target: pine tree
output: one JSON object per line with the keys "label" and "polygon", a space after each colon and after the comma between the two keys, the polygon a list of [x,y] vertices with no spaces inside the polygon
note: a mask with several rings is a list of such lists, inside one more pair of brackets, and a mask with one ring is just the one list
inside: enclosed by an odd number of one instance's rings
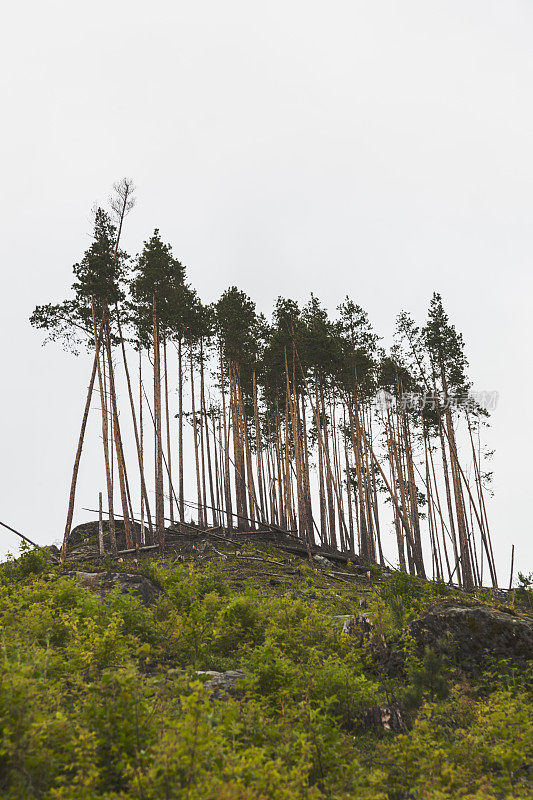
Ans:
{"label": "pine tree", "polygon": [[[150,239],[144,243],[143,250],[136,259],[131,286],[132,301],[130,318],[134,325],[141,345],[153,350],[154,404],[156,524],[160,545],[164,544],[164,475],[166,471],[169,479],[169,495],[173,496],[174,491],[171,481],[171,463],[169,457],[165,458],[163,452],[162,417],[162,371],[161,344],[175,337],[179,337],[180,345],[189,322],[190,307],[198,302],[193,291],[186,282],[185,268],[172,254],[171,246],[163,242],[157,229]],[[182,487],[182,460],[180,456],[180,484]],[[180,516],[183,517],[183,499],[181,495]],[[165,391],[165,405],[168,409],[168,398]],[[179,374],[180,386],[184,377]],[[165,462],[166,470],[162,467]]]}

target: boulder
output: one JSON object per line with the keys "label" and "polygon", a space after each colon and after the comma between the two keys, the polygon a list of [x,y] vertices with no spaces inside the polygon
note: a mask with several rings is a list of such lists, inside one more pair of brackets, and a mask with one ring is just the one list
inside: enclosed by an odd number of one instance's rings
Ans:
{"label": "boulder", "polygon": [[157,599],[161,591],[152,581],[142,575],[125,573],[98,573],[76,572],[75,576],[82,584],[86,588],[103,596],[117,588],[122,592],[130,593],[139,597],[145,606],[153,604]]}
{"label": "boulder", "polygon": [[452,604],[440,603],[429,608],[425,614],[411,623],[410,630],[413,637],[421,647],[428,646],[454,657],[457,662],[467,662],[476,663],[486,656],[504,659],[511,659],[522,662],[533,657],[533,620],[519,617],[481,605],[468,605],[455,602]]}
{"label": "boulder", "polygon": [[331,570],[333,565],[331,561],[325,557],[319,554],[314,554],[313,559],[316,563],[324,569]]}
{"label": "boulder", "polygon": [[61,553],[60,549],[54,544],[42,547],[44,548],[41,549],[50,555],[52,561],[59,561]]}
{"label": "boulder", "polygon": [[231,670],[224,672],[220,672],[208,670],[204,671],[198,671],[197,675],[209,677],[204,684],[206,688],[212,691],[215,696],[226,693],[232,695],[238,694],[238,684],[245,676],[245,672],[241,670]]}
{"label": "boulder", "polygon": [[72,562],[90,560],[99,557],[99,550],[98,545],[89,545],[81,545],[69,550],[67,556],[66,560]]}

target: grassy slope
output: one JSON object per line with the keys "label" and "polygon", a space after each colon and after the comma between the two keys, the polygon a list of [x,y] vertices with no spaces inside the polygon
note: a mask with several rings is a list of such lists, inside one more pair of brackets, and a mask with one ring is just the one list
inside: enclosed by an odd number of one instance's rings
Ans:
{"label": "grassy slope", "polygon": [[[508,663],[488,664],[467,676],[431,651],[419,658],[403,629],[427,605],[450,590],[440,584],[419,582],[397,572],[386,581],[335,577],[277,549],[262,545],[228,546],[217,543],[194,561],[178,563],[171,559],[118,566],[126,571],[141,571],[165,589],[156,605],[147,609],[134,597],[112,593],[104,600],[80,587],[69,573],[44,563],[42,555],[34,550],[0,568],[1,671],[0,676],[0,796],[7,799],[184,798],[191,800],[279,800],[292,798],[453,799],[525,798],[533,796],[533,781],[528,769],[533,753],[528,676]],[[401,703],[411,730],[401,735],[363,727],[360,722],[365,707],[395,701]],[[239,668],[247,671],[240,695],[214,699],[195,671]],[[362,598],[375,625],[371,639],[361,646],[358,637],[343,636],[334,615],[359,614]],[[384,640],[397,641],[407,654],[405,673],[387,677],[378,658]]]}

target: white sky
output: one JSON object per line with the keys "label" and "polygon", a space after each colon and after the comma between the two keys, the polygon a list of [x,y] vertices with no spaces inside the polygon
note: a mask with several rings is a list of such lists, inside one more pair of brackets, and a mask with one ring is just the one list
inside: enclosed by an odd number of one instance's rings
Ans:
{"label": "white sky", "polygon": [[[71,267],[88,245],[89,209],[95,201],[105,202],[113,181],[131,175],[138,188],[138,206],[128,219],[124,243],[134,253],[157,225],[189,270],[189,277],[205,301],[214,300],[229,284],[238,284],[268,313],[277,294],[305,300],[313,290],[332,311],[346,293],[366,308],[377,331],[389,342],[396,314],[405,307],[422,322],[432,291],[441,291],[452,320],[465,335],[475,387],[501,393],[489,442],[495,447],[495,497],[489,511],[501,577],[508,574],[511,543],[516,543],[518,569],[533,570],[532,522],[529,514],[532,382],[530,321],[533,190],[533,5],[515,0],[400,0],[309,2],[99,2],[26,2],[4,9],[0,43],[2,193],[0,215],[2,383],[0,394],[0,518],[44,544],[62,535],[70,474],[90,365],[87,357],[74,358],[53,345],[41,349],[42,336],[31,329],[27,319],[36,304],[66,298],[72,280]],[[81,472],[77,522],[102,487],[100,460],[88,453]],[[15,536],[1,532],[0,553],[18,546]]]}

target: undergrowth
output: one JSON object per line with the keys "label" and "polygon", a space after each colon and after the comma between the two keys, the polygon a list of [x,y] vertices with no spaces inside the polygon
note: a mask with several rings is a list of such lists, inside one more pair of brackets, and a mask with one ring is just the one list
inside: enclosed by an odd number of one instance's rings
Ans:
{"label": "undergrowth", "polygon": [[[419,581],[399,572],[364,595],[374,630],[366,642],[344,634],[334,615],[359,612],[360,591],[351,584],[321,587],[316,571],[304,564],[292,586],[278,589],[247,578],[236,588],[217,564],[197,565],[161,560],[141,563],[138,569],[163,589],[155,605],[146,608],[136,596],[112,592],[103,599],[81,587],[74,577],[48,562],[40,550],[28,550],[0,567],[0,796],[8,800],[154,800],[178,798],[193,800],[292,800],[296,798],[360,798],[364,800],[522,799],[531,796],[532,729],[530,720],[531,696],[527,676],[502,663],[467,678],[431,649],[418,655],[405,633],[406,626],[427,604],[447,597],[452,590],[440,583]],[[402,708],[409,729],[400,735],[362,725],[366,708],[392,704]],[[246,676],[234,697],[212,695],[199,671],[241,669]],[[379,652],[386,639],[405,652],[405,666],[392,676],[380,667]]]}

